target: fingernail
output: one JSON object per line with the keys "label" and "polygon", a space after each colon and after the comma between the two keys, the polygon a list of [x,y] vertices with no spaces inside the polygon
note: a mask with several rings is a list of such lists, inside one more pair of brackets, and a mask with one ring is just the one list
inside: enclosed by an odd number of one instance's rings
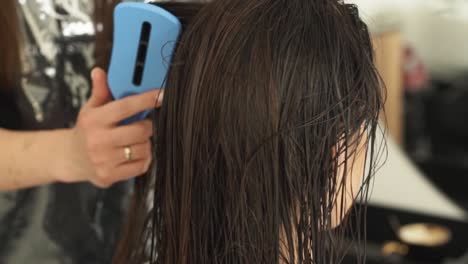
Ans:
{"label": "fingernail", "polygon": [[157,104],[157,105],[161,105],[163,101],[164,95],[164,90],[160,90],[157,94],[156,98]]}

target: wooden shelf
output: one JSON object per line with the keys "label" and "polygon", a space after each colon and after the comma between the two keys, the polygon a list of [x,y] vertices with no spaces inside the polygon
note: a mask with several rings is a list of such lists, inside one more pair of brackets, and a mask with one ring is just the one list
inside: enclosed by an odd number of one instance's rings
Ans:
{"label": "wooden shelf", "polygon": [[381,117],[386,125],[388,134],[399,144],[403,144],[404,136],[404,124],[403,120],[404,116],[403,107],[403,97],[404,93],[403,90],[402,67],[403,63],[402,48],[402,40],[401,33],[397,31],[389,31],[373,35],[373,39],[375,54],[376,66],[382,78],[386,88],[386,100],[384,108],[384,112]]}

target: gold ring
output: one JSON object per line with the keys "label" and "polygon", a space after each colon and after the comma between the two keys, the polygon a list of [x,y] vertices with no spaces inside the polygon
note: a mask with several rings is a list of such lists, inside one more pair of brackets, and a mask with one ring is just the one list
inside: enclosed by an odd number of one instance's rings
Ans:
{"label": "gold ring", "polygon": [[127,162],[131,162],[133,159],[133,154],[132,150],[130,146],[128,146],[124,148],[125,157],[127,161]]}

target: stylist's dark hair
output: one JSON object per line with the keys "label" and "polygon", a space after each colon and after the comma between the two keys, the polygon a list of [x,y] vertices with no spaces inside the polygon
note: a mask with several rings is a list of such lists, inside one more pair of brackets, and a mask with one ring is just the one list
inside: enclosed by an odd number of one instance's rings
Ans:
{"label": "stylist's dark hair", "polygon": [[[373,63],[372,46],[366,25],[360,20],[355,7],[335,0],[215,0],[202,6],[191,3],[161,5],[177,16],[184,16],[185,25],[168,76],[163,106],[156,114],[154,166],[148,176],[137,180],[129,221],[115,259],[115,263],[205,264],[210,263],[340,263],[347,246],[344,235],[359,242],[360,213],[355,211],[356,221],[349,221],[347,201],[349,191],[353,192],[351,200],[367,198],[367,188],[376,164],[374,152],[378,118],[382,105],[380,80]],[[359,193],[349,185],[358,178]],[[343,220],[342,225],[335,229],[334,219]],[[353,175],[354,165],[362,169]],[[363,255],[358,255],[359,262],[363,262]]]}
{"label": "stylist's dark hair", "polygon": [[5,0],[7,1],[2,1],[0,9],[0,34],[2,38],[0,42],[0,92],[8,92],[19,84],[20,64],[20,41],[18,23],[18,18],[16,6],[16,0]]}
{"label": "stylist's dark hair", "polygon": [[120,0],[94,0],[94,19],[96,31],[96,44],[95,53],[96,65],[105,69],[109,66],[110,57],[112,48],[113,20],[113,11],[116,5],[122,1]]}

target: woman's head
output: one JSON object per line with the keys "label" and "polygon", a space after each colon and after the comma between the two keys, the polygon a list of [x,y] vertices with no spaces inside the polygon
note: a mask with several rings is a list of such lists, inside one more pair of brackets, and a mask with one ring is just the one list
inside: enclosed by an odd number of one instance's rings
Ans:
{"label": "woman's head", "polygon": [[[155,164],[149,181],[154,185],[149,222],[132,223],[144,229],[130,227],[127,239],[138,240],[139,246],[130,245],[129,254],[121,253],[123,258],[135,259],[149,245],[154,263],[337,263],[341,257],[339,247],[343,229],[334,229],[334,219],[342,219],[357,191],[352,185],[351,175],[361,184],[367,147],[372,147],[381,101],[379,79],[373,65],[372,48],[366,27],[359,19],[355,8],[337,1],[323,0],[216,0],[207,4],[188,22],[179,42],[168,76],[163,107],[156,115]],[[136,192],[142,203],[150,189],[149,184]],[[181,4],[165,6],[177,15]],[[360,172],[351,174],[352,166],[357,163]],[[151,244],[144,244],[148,234],[154,239]],[[354,193],[352,199],[348,193],[352,188]],[[136,211],[141,214],[145,209],[141,207]]]}

